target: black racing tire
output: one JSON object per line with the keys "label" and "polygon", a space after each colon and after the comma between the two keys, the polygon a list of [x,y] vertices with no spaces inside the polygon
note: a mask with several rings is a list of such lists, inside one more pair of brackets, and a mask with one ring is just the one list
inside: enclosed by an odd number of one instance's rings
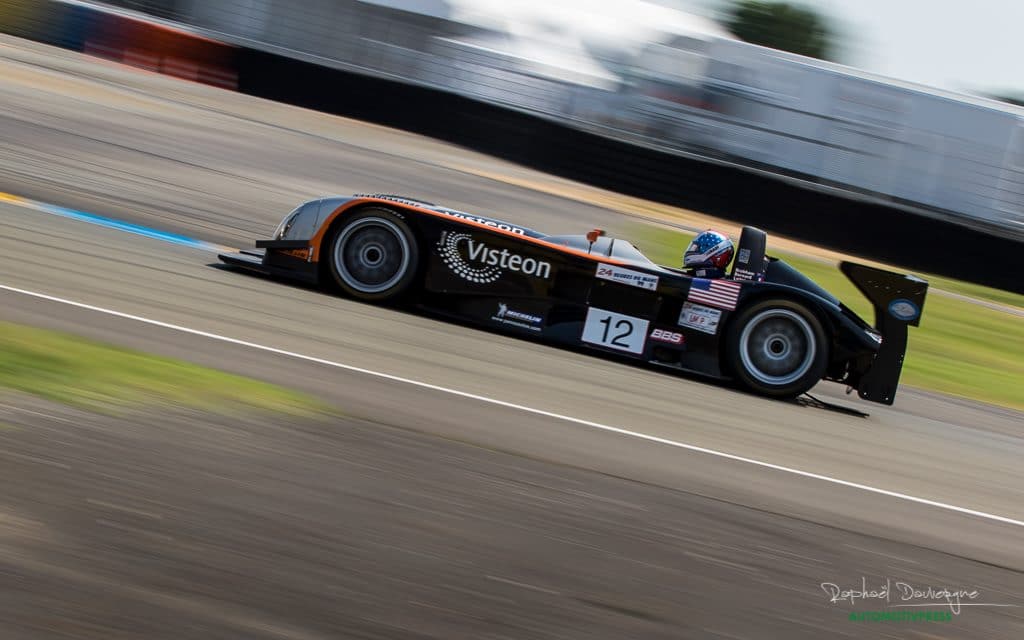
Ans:
{"label": "black racing tire", "polygon": [[766,299],[741,309],[729,324],[726,337],[726,354],[728,367],[743,386],[757,394],[777,398],[790,398],[798,396],[811,389],[824,375],[828,361],[828,346],[825,333],[818,318],[804,306],[786,299]]}
{"label": "black racing tire", "polygon": [[401,299],[415,282],[419,268],[419,248],[416,236],[402,217],[387,208],[367,208],[359,211],[344,221],[332,235],[326,257],[333,279],[345,293],[356,299],[374,302],[394,302]]}

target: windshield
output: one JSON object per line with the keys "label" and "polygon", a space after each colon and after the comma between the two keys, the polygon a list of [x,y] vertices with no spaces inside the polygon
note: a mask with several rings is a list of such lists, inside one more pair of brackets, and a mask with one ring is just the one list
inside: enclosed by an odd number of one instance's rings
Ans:
{"label": "windshield", "polygon": [[626,240],[611,238],[604,236],[598,238],[591,247],[585,235],[564,235],[560,236],[547,236],[544,240],[576,249],[589,252],[594,255],[613,258],[630,262],[656,266],[634,246]]}

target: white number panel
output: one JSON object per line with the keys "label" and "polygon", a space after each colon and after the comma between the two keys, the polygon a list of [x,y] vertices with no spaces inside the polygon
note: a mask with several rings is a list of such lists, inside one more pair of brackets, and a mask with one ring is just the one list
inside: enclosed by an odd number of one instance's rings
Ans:
{"label": "white number panel", "polygon": [[581,340],[590,343],[613,349],[639,354],[643,352],[649,321],[592,307],[588,311]]}

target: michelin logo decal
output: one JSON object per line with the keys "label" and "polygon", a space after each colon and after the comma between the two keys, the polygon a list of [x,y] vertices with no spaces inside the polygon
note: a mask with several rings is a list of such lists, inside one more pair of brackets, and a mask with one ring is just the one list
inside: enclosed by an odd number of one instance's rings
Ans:
{"label": "michelin logo decal", "polygon": [[476,240],[468,233],[449,233],[443,233],[438,243],[438,251],[442,260],[450,270],[463,279],[480,284],[487,284],[497,281],[506,270],[544,279],[550,279],[551,263],[513,253],[506,249],[496,249]]}
{"label": "michelin logo decal", "polygon": [[509,309],[507,303],[499,302],[497,314],[491,317],[492,321],[515,326],[533,331],[540,331],[544,319],[540,316],[511,309]]}

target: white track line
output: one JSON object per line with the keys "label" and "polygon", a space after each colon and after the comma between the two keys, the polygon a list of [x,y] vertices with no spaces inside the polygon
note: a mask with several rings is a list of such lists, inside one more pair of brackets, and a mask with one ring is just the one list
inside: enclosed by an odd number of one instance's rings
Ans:
{"label": "white track line", "polygon": [[578,418],[437,385],[338,362],[259,344],[83,303],[41,293],[0,284],[0,289],[24,295],[198,336],[367,375],[378,378],[432,390],[592,428],[721,458],[886,496],[1024,528],[1024,521],[888,490],[754,459]]}

